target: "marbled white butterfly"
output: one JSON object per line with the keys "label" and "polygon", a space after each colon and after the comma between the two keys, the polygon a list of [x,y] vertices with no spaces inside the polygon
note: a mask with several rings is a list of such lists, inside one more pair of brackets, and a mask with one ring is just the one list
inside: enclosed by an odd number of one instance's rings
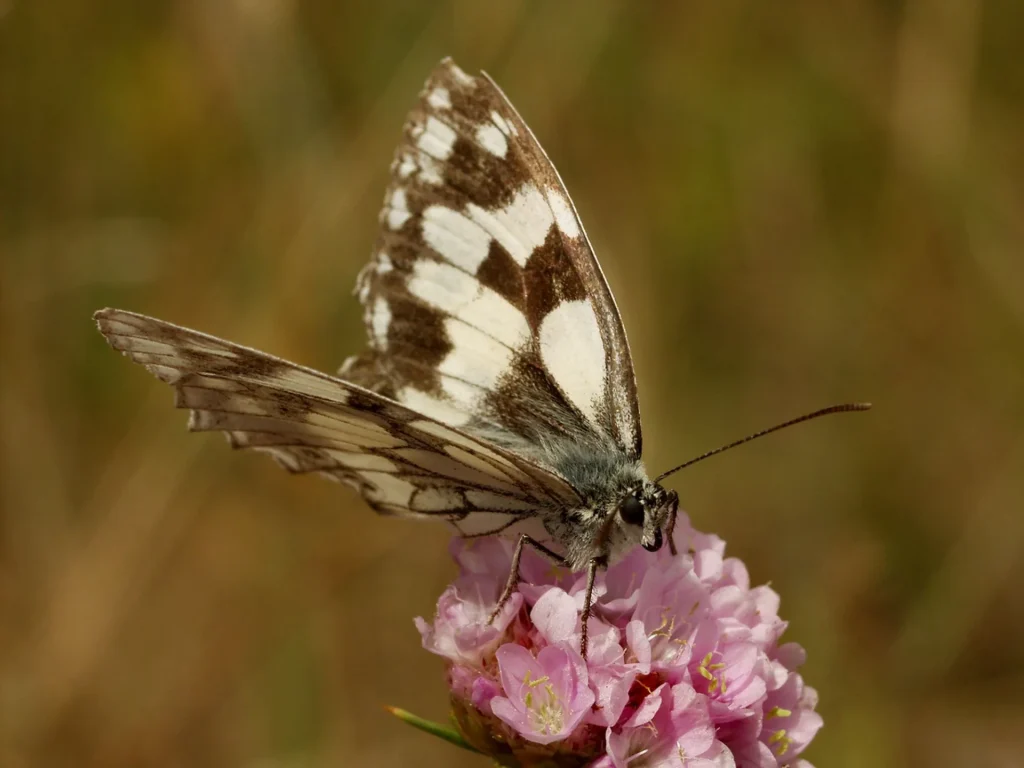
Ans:
{"label": "marbled white butterfly", "polygon": [[379,514],[447,520],[463,537],[519,532],[513,568],[499,608],[515,588],[521,551],[526,543],[573,570],[588,569],[583,648],[595,574],[637,543],[654,552],[672,538],[678,495],[649,479],[641,461],[641,432],[634,374],[626,336],[614,300],[561,179],[531,131],[496,84],[488,76],[470,77],[448,58],[435,69],[408,118],[392,167],[373,258],[359,276],[357,294],[364,308],[370,348],[345,362],[336,378],[230,342],[135,313],[108,308],[95,313],[98,326],[111,345],[175,388],[177,407],[190,409],[190,430],[224,430],[232,447],[266,451],[290,472],[320,472],[354,486]]}

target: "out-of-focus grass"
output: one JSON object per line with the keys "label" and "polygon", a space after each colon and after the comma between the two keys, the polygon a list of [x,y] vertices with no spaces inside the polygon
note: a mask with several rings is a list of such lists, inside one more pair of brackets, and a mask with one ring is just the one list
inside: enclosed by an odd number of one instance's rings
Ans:
{"label": "out-of-focus grass", "polygon": [[0,2],[0,169],[2,524],[0,531],[0,763],[6,766],[479,765],[481,760],[397,725],[380,706],[394,703],[445,720],[441,664],[421,651],[409,617],[427,612],[450,575],[444,530],[376,518],[348,491],[318,480],[290,478],[262,459],[230,453],[214,436],[187,436],[167,390],[105,348],[88,315],[106,304],[148,312],[329,370],[363,343],[352,283],[369,250],[392,147],[423,78],[443,54],[494,74],[532,125],[566,178],[618,297],[635,353],[651,468],[656,470],[751,430],[835,400],[873,399],[872,414],[826,420],[725,455],[672,480],[699,528],[714,530],[781,594],[790,637],[809,648],[806,676],[819,688],[826,724],[808,756],[820,766],[1017,765],[1024,762],[1024,479],[1024,70],[1018,65],[1024,7],[970,0],[894,3],[504,3],[168,2]]}

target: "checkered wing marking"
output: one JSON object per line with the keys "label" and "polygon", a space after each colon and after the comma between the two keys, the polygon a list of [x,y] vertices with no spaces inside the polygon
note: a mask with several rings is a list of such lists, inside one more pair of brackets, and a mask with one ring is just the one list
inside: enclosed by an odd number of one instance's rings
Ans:
{"label": "checkered wing marking", "polygon": [[450,60],[443,61],[432,74],[408,120],[393,163],[374,258],[359,277],[358,294],[364,306],[371,349],[346,363],[340,375],[365,384],[450,425],[513,434],[531,444],[550,433],[593,434],[631,457],[640,456],[641,440],[635,382],[628,345],[617,308],[563,183],[535,137],[498,87],[487,76],[469,77]]}
{"label": "checkered wing marking", "polygon": [[559,478],[529,462],[350,383],[220,339],[145,316],[106,308],[95,315],[100,330],[112,346],[176,389],[176,406],[190,409],[190,430],[224,430],[232,446],[267,452],[291,473],[320,472],[356,487],[379,513],[418,517],[442,517],[452,521],[462,533],[483,533],[505,528],[541,508],[579,503],[575,493]]}

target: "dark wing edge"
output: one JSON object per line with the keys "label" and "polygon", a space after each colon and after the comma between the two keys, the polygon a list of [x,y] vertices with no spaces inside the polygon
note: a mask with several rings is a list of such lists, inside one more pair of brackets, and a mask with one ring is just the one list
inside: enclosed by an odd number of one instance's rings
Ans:
{"label": "dark wing edge", "polygon": [[[556,212],[557,230],[567,253],[583,281],[589,298],[594,302],[601,334],[608,356],[608,368],[611,375],[606,380],[606,400],[614,420],[617,440],[631,458],[640,458],[642,451],[642,436],[636,380],[628,340],[618,307],[575,206],[557,169],[533,132],[506,95],[489,74],[481,72],[482,76],[498,94],[511,114],[518,122],[537,161],[536,173],[561,192],[567,205],[566,212]],[[579,231],[579,237],[567,237],[574,227]],[[571,222],[560,219],[571,216]]]}

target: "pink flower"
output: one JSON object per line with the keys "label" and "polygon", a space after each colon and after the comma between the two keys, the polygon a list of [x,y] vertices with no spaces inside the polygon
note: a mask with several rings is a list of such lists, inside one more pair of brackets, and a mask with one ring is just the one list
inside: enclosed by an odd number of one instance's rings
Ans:
{"label": "pink flower", "polygon": [[463,577],[455,584],[448,587],[438,601],[437,618],[432,626],[419,617],[416,622],[426,649],[460,663],[471,666],[480,666],[485,655],[494,651],[508,626],[518,613],[522,602],[522,595],[514,594],[494,622],[487,622],[498,595],[494,589],[494,585],[478,577]]}
{"label": "pink flower", "polygon": [[718,740],[702,696],[685,682],[669,688],[663,685],[655,698],[660,700],[655,711],[651,710],[622,728],[609,730],[607,735],[608,757],[614,768],[657,768],[665,767],[694,768],[727,768],[735,765],[732,755],[722,742]]}
{"label": "pink flower", "polygon": [[801,676],[795,672],[788,672],[784,683],[776,690],[769,693],[765,705],[764,725],[759,738],[781,762],[790,763],[806,748],[823,724],[821,716],[814,710],[817,703],[817,691],[805,685]]}
{"label": "pink flower", "polygon": [[517,591],[492,624],[487,621],[508,576],[514,543],[496,537],[454,541],[451,549],[461,573],[441,596],[433,622],[417,619],[425,648],[448,659],[448,680],[455,717],[466,739],[481,751],[503,760],[612,768],[676,767],[681,768],[748,768],[811,767],[801,756],[821,726],[816,694],[795,671],[804,661],[804,650],[794,643],[778,644],[787,624],[778,616],[779,596],[767,586],[751,587],[747,569],[739,559],[725,556],[725,543],[718,537],[694,531],[680,513],[674,536],[679,554],[673,557],[667,546],[653,554],[637,548],[597,578],[593,613],[588,622],[588,654],[585,660],[579,655],[585,577],[558,569],[530,550],[524,552]]}
{"label": "pink flower", "polygon": [[547,744],[567,737],[590,710],[596,695],[589,689],[586,664],[576,651],[550,646],[542,649],[536,658],[522,646],[506,643],[496,653],[502,685],[508,697],[495,696],[490,702],[491,712],[530,741],[541,744]]}

